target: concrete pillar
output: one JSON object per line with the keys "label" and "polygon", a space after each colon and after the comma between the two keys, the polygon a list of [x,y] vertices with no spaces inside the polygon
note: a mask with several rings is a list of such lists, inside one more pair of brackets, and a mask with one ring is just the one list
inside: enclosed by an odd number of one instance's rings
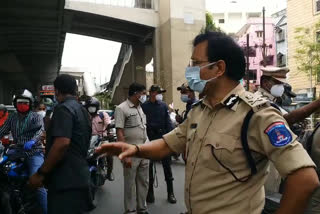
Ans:
{"label": "concrete pillar", "polygon": [[159,3],[159,27],[155,32],[154,42],[155,50],[154,54],[155,56],[155,81],[163,87],[167,89],[167,92],[165,96],[165,101],[168,103],[174,102],[174,105],[182,110],[185,105],[180,100],[180,95],[175,88],[186,81],[184,74],[185,74],[185,68],[188,63],[192,53],[192,42],[195,37],[205,25],[205,0],[199,0],[196,5],[193,0],[176,0],[172,1],[168,0],[161,0]]}
{"label": "concrete pillar", "polygon": [[129,61],[125,66],[124,70],[122,74],[120,82],[116,89],[114,94],[113,97],[112,103],[117,104],[119,104],[125,100],[128,96],[129,85],[135,82],[142,84],[146,86],[147,84],[146,69],[145,71],[146,66],[151,60],[153,56],[153,47],[151,46],[145,46],[141,44],[137,44],[132,46],[132,53]]}

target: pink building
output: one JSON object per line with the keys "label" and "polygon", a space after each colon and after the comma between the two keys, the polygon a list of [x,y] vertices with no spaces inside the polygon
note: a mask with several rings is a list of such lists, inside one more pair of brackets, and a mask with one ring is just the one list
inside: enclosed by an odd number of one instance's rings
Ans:
{"label": "pink building", "polygon": [[[238,43],[244,50],[247,55],[247,34],[249,34],[249,53],[250,57],[249,61],[250,65],[249,69],[249,78],[250,82],[256,85],[260,85],[260,78],[262,74],[260,69],[262,65],[263,59],[263,26],[262,22],[263,22],[262,18],[251,18],[241,29],[236,35],[238,39]],[[265,26],[266,32],[266,60],[267,66],[276,66],[276,56],[275,33],[275,28],[274,23],[272,18],[266,18]]]}

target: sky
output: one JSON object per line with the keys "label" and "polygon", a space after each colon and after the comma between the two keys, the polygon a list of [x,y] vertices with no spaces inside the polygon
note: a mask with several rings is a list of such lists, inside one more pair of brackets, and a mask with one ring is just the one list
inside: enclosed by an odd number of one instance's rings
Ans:
{"label": "sky", "polygon": [[[62,67],[74,67],[83,68],[89,72],[91,72],[91,75],[96,77],[96,84],[99,85],[108,82],[111,76],[113,67],[117,60],[121,44],[116,42],[90,37],[73,34],[67,34],[64,49],[62,60]],[[255,10],[259,11],[264,5],[266,8],[266,12],[267,16],[286,8],[286,0],[206,0],[206,9],[210,12],[230,10],[234,10],[251,7],[249,10]]]}
{"label": "sky", "polygon": [[71,34],[67,33],[62,60],[62,67],[73,67],[82,68],[90,72],[93,77],[95,76],[97,81],[96,83],[99,85],[108,82],[111,76],[114,64],[116,63],[121,45],[121,43],[90,37],[75,34]]}
{"label": "sky", "polygon": [[216,11],[222,12],[226,10],[233,10],[237,11],[245,9],[245,10],[258,11],[262,11],[262,7],[265,6],[267,16],[271,16],[274,13],[286,8],[287,2],[287,0],[206,0],[206,7],[207,11],[212,12],[218,12]]}

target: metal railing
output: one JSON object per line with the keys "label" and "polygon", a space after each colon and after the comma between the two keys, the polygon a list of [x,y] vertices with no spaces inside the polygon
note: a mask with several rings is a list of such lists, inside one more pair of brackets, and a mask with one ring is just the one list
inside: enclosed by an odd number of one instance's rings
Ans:
{"label": "metal railing", "polygon": [[82,2],[100,4],[113,6],[126,7],[132,8],[151,9],[155,10],[155,1],[158,1],[156,0],[67,0],[66,2],[70,1],[71,2]]}

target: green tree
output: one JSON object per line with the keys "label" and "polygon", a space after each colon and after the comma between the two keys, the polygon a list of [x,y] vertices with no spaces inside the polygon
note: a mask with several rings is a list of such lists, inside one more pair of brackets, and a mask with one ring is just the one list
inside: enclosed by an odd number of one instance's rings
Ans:
{"label": "green tree", "polygon": [[218,27],[215,25],[213,16],[210,12],[206,12],[206,26],[201,29],[201,33],[203,33],[207,31],[213,31],[222,32],[222,30]]}
{"label": "green tree", "polygon": [[316,77],[319,82],[320,78],[320,39],[320,33],[319,35],[320,27],[320,20],[319,22],[310,27],[300,27],[295,29],[295,38],[298,43],[298,47],[296,50],[294,57],[296,61],[298,71],[304,72],[311,76],[314,80]]}
{"label": "green tree", "polygon": [[94,97],[95,97],[100,101],[101,105],[100,109],[105,109],[114,110],[114,105],[112,105],[111,100],[112,102],[111,93],[112,92],[103,92],[101,93],[95,94]]}

